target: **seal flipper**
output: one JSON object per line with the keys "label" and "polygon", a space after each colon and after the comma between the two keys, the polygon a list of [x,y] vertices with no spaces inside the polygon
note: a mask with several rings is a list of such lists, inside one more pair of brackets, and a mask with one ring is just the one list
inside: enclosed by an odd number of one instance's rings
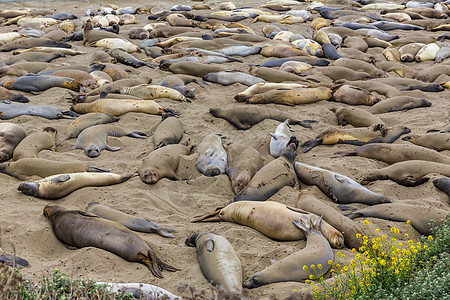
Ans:
{"label": "seal flipper", "polygon": [[179,269],[166,264],[159,259],[154,252],[150,249],[149,249],[146,255],[141,252],[137,255],[140,259],[139,261],[144,264],[149,268],[153,275],[159,278],[163,278],[163,276],[161,273],[162,270],[165,270],[173,272],[181,269]]}
{"label": "seal flipper", "polygon": [[93,166],[91,166],[87,168],[86,171],[87,172],[111,172],[111,170],[107,169],[103,169]]}
{"label": "seal flipper", "polygon": [[118,151],[122,148],[120,147],[112,147],[108,145],[107,145],[105,149],[109,151],[114,151],[112,152],[117,151]]}
{"label": "seal flipper", "polygon": [[63,244],[67,249],[72,250],[77,250],[81,248],[79,248],[74,246],[66,245],[68,244]]}
{"label": "seal flipper", "polygon": [[215,247],[215,244],[213,240],[211,239],[210,239],[206,241],[205,246],[207,251],[209,252],[213,252]]}
{"label": "seal flipper", "polygon": [[61,111],[61,116],[59,116],[59,118],[63,118],[70,119],[78,118],[79,116],[78,114],[73,111]]}
{"label": "seal flipper", "polygon": [[168,238],[176,238],[174,237],[176,236],[171,233],[176,231],[170,228],[155,228],[151,231],[161,236]]}
{"label": "seal flipper", "polygon": [[305,142],[299,146],[302,148],[302,152],[305,153],[309,151],[313,148],[321,144],[323,140],[322,138],[316,138],[318,139],[313,139]]}
{"label": "seal flipper", "polygon": [[[0,261],[1,263],[5,263],[11,266],[13,266],[15,261],[15,265],[18,266],[25,267],[29,267],[29,262],[24,259],[14,255],[5,254],[0,254]],[[1,253],[1,250],[0,252]]]}
{"label": "seal flipper", "polygon": [[345,151],[335,152],[332,156],[331,154],[330,158],[335,158],[347,156],[355,156],[357,155],[357,151],[355,150],[351,150],[349,151]]}
{"label": "seal flipper", "polygon": [[220,211],[223,208],[217,208],[215,212],[208,214],[199,216],[195,216],[191,221],[192,222],[197,222],[204,221],[209,222],[218,221],[218,222],[222,221],[218,215],[219,215]]}
{"label": "seal flipper", "polygon": [[431,178],[424,176],[420,178],[416,179],[412,176],[411,175],[401,180],[395,181],[400,184],[408,187],[412,187],[420,185],[426,182]]}
{"label": "seal flipper", "polygon": [[142,132],[136,131],[134,131],[128,134],[127,135],[127,136],[135,138],[141,138],[145,139],[147,136],[148,135]]}

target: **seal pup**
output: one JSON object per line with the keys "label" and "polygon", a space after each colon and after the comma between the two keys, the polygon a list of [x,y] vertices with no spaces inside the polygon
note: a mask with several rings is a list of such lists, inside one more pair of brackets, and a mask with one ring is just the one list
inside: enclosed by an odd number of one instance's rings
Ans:
{"label": "seal pup", "polygon": [[123,129],[115,125],[102,124],[89,127],[81,132],[78,137],[75,145],[74,149],[80,149],[84,150],[87,156],[93,158],[98,157],[103,149],[110,151],[116,151],[120,150],[120,147],[112,147],[108,145],[107,140],[107,136],[118,137],[127,136],[135,138],[146,138],[146,134],[142,132],[136,131],[131,132]]}
{"label": "seal pup", "polygon": [[43,150],[50,149],[54,151],[56,147],[55,142],[57,130],[52,127],[46,127],[40,132],[36,132],[29,135],[22,140],[17,146],[14,151],[13,157],[14,162],[23,158],[36,158],[39,153]]}
{"label": "seal pup", "polygon": [[331,199],[336,202],[341,204],[356,203],[361,203],[369,205],[391,202],[389,197],[373,192],[362,186],[350,178],[338,173],[337,173],[324,169],[305,164],[297,161],[294,164],[295,171],[300,181],[308,185],[315,185]]}
{"label": "seal pup", "polygon": [[92,246],[111,252],[129,261],[142,263],[148,267],[155,277],[162,278],[161,270],[174,271],[179,270],[161,261],[145,241],[141,239],[138,235],[119,223],[101,218],[95,215],[89,213],[76,210],[67,210],[61,206],[48,204],[44,207],[43,214],[50,220],[54,234],[61,242],[70,247],[82,248]]}
{"label": "seal pup", "polygon": [[413,228],[417,230],[421,234],[427,236],[431,234],[431,227],[429,224],[432,219],[434,222],[434,226],[439,226],[442,224],[442,220],[448,215],[449,211],[433,207],[418,205],[413,205],[396,202],[398,203],[381,204],[368,207],[354,211],[346,216],[351,219],[355,219],[361,217],[371,217],[388,220],[399,222],[405,222],[409,220]]}
{"label": "seal pup", "polygon": [[192,149],[192,145],[188,146],[180,144],[173,144],[160,148],[159,148],[149,153],[138,170],[138,174],[143,182],[149,184],[153,184],[157,182],[163,178],[167,178],[171,180],[177,180],[176,171],[178,167],[180,159],[180,155],[189,155]]}
{"label": "seal pup", "polygon": [[26,195],[50,200],[59,199],[68,195],[74,191],[85,187],[98,186],[104,186],[116,184],[123,182],[134,176],[135,175],[130,175],[124,176],[112,173],[84,172],[79,173],[69,173],[53,175],[33,182],[22,182],[17,189]]}
{"label": "seal pup", "polygon": [[169,238],[172,238],[176,237],[173,235],[174,230],[170,228],[160,227],[156,224],[146,219],[134,216],[114,209],[106,205],[102,204],[98,202],[90,202],[86,208],[87,212],[94,214],[102,218],[117,222],[123,225],[129,229],[135,231],[149,233],[155,233],[161,236]]}
{"label": "seal pup", "polygon": [[109,170],[102,169],[82,163],[78,161],[63,161],[65,162],[36,158],[22,158],[19,160],[0,164],[0,172],[4,173],[22,180],[26,180],[30,177],[36,175],[44,178],[50,176],[65,173],[92,172],[109,172]]}
{"label": "seal pup", "polygon": [[14,104],[6,100],[2,100],[0,103],[0,119],[5,120],[14,118],[18,116],[25,115],[37,116],[49,119],[61,119],[63,118],[68,119],[72,119],[79,116],[75,112],[69,111],[62,111],[53,107],[49,106],[34,105],[26,104]]}
{"label": "seal pup", "polygon": [[197,251],[197,258],[202,272],[206,278],[212,285],[224,288],[229,291],[240,291],[242,288],[242,267],[237,253],[227,239],[222,236],[204,232],[195,232],[184,241],[187,246],[196,247]]}
{"label": "seal pup", "polygon": [[22,126],[13,123],[3,122],[0,125],[0,162],[8,160],[12,157],[14,151],[18,144],[26,137],[26,133]]}
{"label": "seal pup", "polygon": [[436,187],[445,193],[450,197],[450,177],[443,177],[435,179],[433,181],[434,186]]}
{"label": "seal pup", "polygon": [[309,151],[318,145],[348,144],[357,145],[359,146],[370,143],[391,143],[398,139],[402,135],[410,132],[409,127],[398,125],[397,126],[391,127],[387,129],[387,134],[382,130],[373,127],[363,128],[335,129],[326,130],[314,138],[301,144],[302,152],[305,153]]}
{"label": "seal pup", "polygon": [[307,87],[307,86],[303,84],[293,83],[277,83],[263,82],[259,82],[249,87],[245,90],[241,92],[234,96],[234,99],[238,102],[243,102],[250,98],[252,96],[258,94],[267,92],[274,89],[290,89],[303,88]]}
{"label": "seal pup", "polygon": [[246,186],[251,179],[257,172],[260,169],[264,166],[263,160],[261,154],[251,146],[240,144],[235,144],[225,148],[227,152],[227,157],[228,161],[226,171],[226,173],[230,179],[233,192],[237,194]]}
{"label": "seal pup", "polygon": [[280,156],[263,167],[256,173],[248,183],[230,202],[243,201],[264,201],[268,199],[282,188],[285,186],[289,186],[293,187],[298,186],[298,182],[293,165],[295,159],[297,146],[295,143],[291,143],[282,151]]}
{"label": "seal pup", "polygon": [[227,137],[221,134],[210,134],[206,136],[198,146],[199,156],[196,163],[196,166],[199,172],[207,176],[216,176],[225,173],[227,162],[227,154],[222,144],[222,139]]}
{"label": "seal pup", "polygon": [[[219,221],[236,223],[242,225],[250,227],[273,239],[281,241],[287,241],[304,240],[305,236],[303,232],[298,230],[292,223],[293,219],[298,220],[303,216],[309,216],[313,214],[311,213],[276,202],[272,201],[258,202],[260,201],[240,201],[229,204],[222,208],[218,208],[215,212],[195,217],[191,222],[215,222]],[[344,245],[344,239],[341,233],[326,222],[323,222],[321,230],[322,233],[333,248],[342,248]]]}
{"label": "seal pup", "polygon": [[391,180],[401,185],[409,187],[420,185],[428,181],[430,179],[426,175],[430,173],[436,173],[447,176],[450,176],[450,165],[441,163],[426,161],[412,160],[399,162],[384,168],[369,172],[361,176],[360,183],[364,185],[377,180]]}
{"label": "seal pup", "polygon": [[326,87],[318,87],[316,88],[302,88],[290,90],[282,89],[274,89],[267,92],[254,95],[247,99],[247,103],[256,104],[265,104],[270,103],[290,105],[299,105],[303,104],[314,103],[323,100],[329,100],[332,96],[332,90]]}
{"label": "seal pup", "polygon": [[178,144],[181,140],[183,136],[184,132],[184,128],[181,122],[174,113],[165,113],[162,117],[162,122],[158,126],[153,134],[154,145],[156,149],[166,146],[170,144]]}
{"label": "seal pup", "polygon": [[268,133],[271,137],[270,143],[269,147],[270,153],[273,157],[278,158],[281,154],[281,153],[287,146],[291,141],[292,138],[294,138],[291,132],[292,130],[289,124],[289,119],[285,120],[285,121],[278,125],[274,133]]}
{"label": "seal pup", "polygon": [[250,128],[254,125],[266,119],[271,119],[283,122],[287,119],[289,119],[291,125],[299,125],[307,128],[311,128],[311,123],[318,122],[313,120],[306,120],[302,121],[295,117],[291,114],[284,112],[280,110],[274,109],[258,106],[236,106],[229,109],[218,107],[214,108],[210,108],[209,112],[215,117],[224,119],[237,128],[241,130],[245,130]]}
{"label": "seal pup", "polygon": [[432,133],[408,135],[402,139],[417,145],[440,151],[446,150],[450,150],[450,132],[430,132]]}
{"label": "seal pup", "polygon": [[[294,281],[301,282],[307,279],[312,275],[315,279],[323,276],[331,267],[328,261],[333,261],[334,256],[328,240],[321,234],[321,229],[322,217],[314,216],[308,217],[302,216],[299,223],[298,219],[292,221],[295,226],[305,234],[307,241],[305,248],[295,252],[267,267],[263,270],[254,274],[242,284],[246,288],[256,288],[268,284],[278,282]],[[322,268],[317,268],[313,269],[311,265],[317,266],[322,264]]]}
{"label": "seal pup", "polygon": [[341,212],[335,209],[330,205],[323,202],[316,198],[311,192],[307,190],[302,190],[299,194],[296,204],[297,208],[310,212],[319,216],[323,216],[324,221],[328,222],[332,226],[341,232],[344,237],[344,242],[346,247],[350,249],[354,248],[358,249],[363,245],[360,239],[356,238],[356,234],[358,233],[362,234],[364,232],[353,221],[341,214]]}
{"label": "seal pup", "polygon": [[376,130],[380,130],[383,136],[387,135],[388,130],[386,125],[383,120],[379,117],[370,113],[365,110],[355,107],[348,107],[338,108],[334,107],[329,109],[336,114],[338,124],[344,126],[349,124],[355,127],[372,127]]}

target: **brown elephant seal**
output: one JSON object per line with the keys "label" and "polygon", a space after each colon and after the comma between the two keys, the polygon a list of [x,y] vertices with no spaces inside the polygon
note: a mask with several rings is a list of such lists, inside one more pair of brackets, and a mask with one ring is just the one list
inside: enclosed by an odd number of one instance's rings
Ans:
{"label": "brown elephant seal", "polygon": [[168,265],[161,261],[145,241],[141,239],[138,235],[119,223],[101,218],[95,215],[89,213],[76,210],[67,210],[61,206],[48,204],[44,208],[44,215],[50,220],[54,234],[61,242],[70,247],[82,248],[92,246],[111,252],[129,261],[142,263],[148,267],[154,276],[161,278],[162,277],[161,270],[174,271],[178,269]]}
{"label": "brown elephant seal", "polygon": [[356,36],[348,36],[343,40],[343,44],[342,45],[348,48],[351,48],[359,50],[363,52],[366,52],[369,47],[363,38]]}
{"label": "brown elephant seal", "polygon": [[307,86],[303,84],[295,83],[274,83],[264,82],[260,82],[248,87],[245,91],[241,92],[234,96],[234,99],[238,102],[243,102],[245,101],[252,96],[258,94],[267,92],[271,90],[278,89],[289,89],[306,88]]}
{"label": "brown elephant seal", "polygon": [[446,164],[450,164],[450,157],[432,150],[419,146],[408,144],[406,144],[372,143],[364,145],[354,150],[333,153],[335,154],[331,157],[354,156],[359,156],[374,159],[385,162],[389,164],[393,164],[398,162],[412,160],[416,160],[431,161]]}
{"label": "brown elephant seal", "polygon": [[426,175],[430,173],[436,173],[447,176],[450,176],[450,165],[441,163],[427,161],[413,160],[399,162],[381,169],[369,172],[361,177],[360,182],[364,185],[377,180],[391,180],[401,185],[409,187],[416,186],[424,183],[430,179]]}
{"label": "brown elephant seal", "polygon": [[419,51],[425,44],[421,43],[410,43],[405,45],[404,45],[399,48],[400,58],[401,62],[411,62],[415,61],[415,57]]}
{"label": "brown elephant seal", "polygon": [[[86,94],[86,96],[99,95],[102,93],[119,91],[121,88],[130,87],[143,84],[150,84],[152,80],[149,76],[143,76],[136,78],[130,79],[132,78],[116,79],[114,78],[114,74],[110,73],[106,70],[110,65],[109,64],[101,70],[109,75],[110,75],[114,82],[102,86],[91,91]],[[114,68],[118,68],[118,67],[111,64]],[[126,73],[123,69],[119,68],[122,71]],[[103,64],[99,65],[102,66]],[[118,76],[121,77],[121,75]]]}
{"label": "brown elephant seal", "polygon": [[59,52],[48,53],[38,52],[26,52],[28,53],[17,54],[19,55],[11,56],[5,60],[4,61],[6,65],[10,65],[14,64],[18,62],[44,62],[48,63],[53,60],[61,57],[65,57],[65,55]]}
{"label": "brown elephant seal", "polygon": [[344,238],[344,242],[346,247],[351,249],[355,248],[358,249],[363,245],[360,239],[356,238],[356,234],[358,233],[363,235],[363,231],[351,220],[350,220],[335,209],[332,206],[325,203],[316,198],[309,190],[304,190],[299,193],[298,199],[296,203],[296,207],[303,210],[310,212],[319,216],[323,216],[324,221],[325,221],[338,230],[343,234]]}
{"label": "brown elephant seal", "polygon": [[105,113],[88,113],[77,118],[70,123],[66,131],[66,135],[57,143],[57,146],[61,144],[65,140],[78,137],[79,134],[85,129],[89,127],[101,124],[105,124],[115,122],[121,119],[111,114]]}
{"label": "brown elephant seal", "polygon": [[317,87],[315,88],[302,88],[290,90],[282,89],[274,89],[267,92],[254,95],[247,99],[247,103],[254,104],[264,104],[271,103],[289,105],[299,105],[304,104],[313,103],[324,100],[329,100],[332,96],[332,90],[326,87]]}
{"label": "brown elephant seal", "polygon": [[[272,201],[258,202],[260,201],[240,201],[229,204],[223,208],[218,208],[215,212],[201,216],[197,216],[190,222],[215,222],[219,221],[236,223],[242,225],[250,227],[273,239],[283,241],[305,240],[305,236],[303,232],[299,231],[292,223],[293,219],[298,220],[303,216],[309,216],[313,214],[311,213],[276,202]],[[321,232],[333,248],[342,248],[344,245],[344,239],[341,233],[326,222],[323,222]]]}
{"label": "brown elephant seal", "polygon": [[225,173],[227,162],[227,154],[223,146],[222,141],[227,136],[217,133],[218,134],[213,133],[208,135],[202,140],[198,146],[198,151],[199,155],[196,164],[197,170],[201,173],[206,176],[216,176]]}
{"label": "brown elephant seal", "polygon": [[294,143],[290,143],[282,152],[280,157],[272,161],[260,169],[252,178],[248,183],[230,202],[245,201],[264,201],[268,199],[282,188],[285,186],[289,186],[293,187],[298,185],[297,177],[293,165],[295,158],[295,152],[298,146]]}
{"label": "brown elephant seal", "polygon": [[[263,270],[254,274],[242,284],[246,288],[254,288],[271,283],[291,281],[301,282],[307,279],[312,275],[315,278],[319,278],[325,274],[331,267],[330,263],[334,258],[333,252],[327,240],[321,233],[321,229],[322,217],[314,216],[308,217],[302,215],[301,222],[293,219],[293,224],[306,235],[307,242],[305,248],[295,252],[267,267]],[[312,264],[316,268],[311,268]],[[320,265],[322,268],[316,267]]]}
{"label": "brown elephant seal", "polygon": [[98,202],[90,202],[86,208],[87,212],[94,214],[104,219],[114,221],[123,225],[129,229],[135,231],[143,232],[148,233],[155,233],[161,236],[171,238],[176,237],[171,233],[175,231],[170,228],[160,227],[156,224],[146,219],[134,216],[114,209],[106,205],[102,204]]}
{"label": "brown elephant seal", "polygon": [[96,80],[88,73],[84,71],[80,70],[72,69],[67,69],[63,70],[59,70],[51,73],[48,75],[76,79],[81,85],[90,89],[94,89],[98,87]]}
{"label": "brown elephant seal", "polygon": [[331,129],[323,132],[314,138],[301,144],[302,152],[306,153],[318,145],[350,144],[360,146],[364,144],[375,143],[391,143],[398,139],[402,135],[410,132],[410,129],[405,126],[398,125],[393,127],[388,128],[387,133],[383,135],[384,131],[373,128],[360,128],[338,129]]}
{"label": "brown elephant seal", "polygon": [[351,80],[366,80],[372,78],[371,75],[365,72],[354,71],[354,70],[345,67],[337,66],[322,66],[324,67],[319,67],[302,72],[302,75],[317,75],[315,74],[323,75],[328,77],[334,81],[342,79]]}
{"label": "brown elephant seal", "polygon": [[17,145],[26,137],[26,133],[24,129],[20,125],[6,122],[2,122],[0,125],[0,162],[8,160],[13,156],[13,153]]}
{"label": "brown elephant seal", "polygon": [[149,32],[145,29],[138,27],[133,27],[129,29],[128,34],[129,38],[132,39],[142,39],[142,40],[151,38]]}
{"label": "brown elephant seal", "polygon": [[260,153],[252,147],[240,144],[237,144],[226,147],[228,161],[226,171],[226,173],[230,179],[233,192],[237,194],[246,186],[251,179],[264,165],[262,157]]}
{"label": "brown elephant seal", "polygon": [[79,113],[92,113],[96,112],[103,113],[109,113],[118,116],[125,114],[129,112],[138,112],[158,115],[162,115],[164,111],[169,111],[166,109],[162,108],[159,104],[152,100],[143,100],[123,99],[107,98],[103,98],[95,101],[91,103],[77,103],[71,107],[71,111]]}
{"label": "brown elephant seal", "polygon": [[280,83],[286,81],[299,81],[303,80],[303,78],[295,74],[290,73],[270,68],[266,67],[262,67],[250,66],[250,68],[249,73],[254,76],[258,77],[265,80],[265,81],[272,82]]}
{"label": "brown elephant seal", "polygon": [[154,144],[156,149],[172,144],[178,144],[181,140],[183,136],[184,132],[184,128],[182,123],[176,116],[176,115],[171,113],[167,113],[162,115],[162,122],[158,126],[153,134]]}
{"label": "brown elephant seal", "polygon": [[93,25],[91,20],[89,19],[88,18],[84,26],[83,35],[83,46],[87,43],[91,43],[99,41],[103,39],[110,38],[118,38],[118,34],[111,32],[103,30],[93,30]]}
{"label": "brown elephant seal", "polygon": [[237,128],[241,130],[245,130],[250,128],[254,125],[266,119],[273,119],[278,121],[283,122],[287,119],[291,120],[290,121],[290,125],[299,125],[307,128],[311,128],[311,123],[317,122],[313,120],[306,120],[302,121],[290,114],[277,109],[273,109],[264,107],[256,106],[236,106],[228,109],[219,107],[214,108],[210,108],[209,112],[216,118],[222,118],[226,120],[231,124]]}
{"label": "brown elephant seal", "polygon": [[413,228],[417,230],[421,234],[427,236],[431,234],[431,227],[429,224],[432,219],[434,222],[434,226],[439,226],[442,224],[442,220],[448,215],[449,211],[432,207],[416,205],[405,204],[397,202],[397,203],[375,205],[354,211],[348,215],[349,218],[354,219],[360,217],[371,217],[398,222],[405,222],[409,220]]}
{"label": "brown elephant seal", "polygon": [[139,168],[138,172],[141,179],[144,183],[153,184],[157,182],[163,178],[167,178],[171,180],[176,180],[177,178],[176,173],[175,173],[179,165],[180,155],[189,155],[193,147],[180,144],[172,144],[155,150],[150,153],[143,162],[142,166]]}
{"label": "brown elephant seal", "polygon": [[331,199],[336,202],[341,204],[356,203],[361,203],[369,205],[391,202],[389,197],[373,192],[362,186],[350,178],[340,174],[324,169],[308,165],[297,161],[294,164],[295,171],[300,181],[308,185],[315,185]]}
{"label": "brown elephant seal", "polygon": [[334,91],[332,99],[334,101],[344,103],[351,105],[366,105],[370,106],[378,103],[381,99],[373,95],[368,91],[362,88],[357,87],[349,85],[343,85]]}
{"label": "brown elephant seal", "polygon": [[372,106],[368,111],[374,114],[377,114],[398,111],[407,110],[415,108],[424,107],[428,107],[432,105],[430,101],[424,98],[416,98],[408,96],[395,96],[397,97],[392,97],[378,103]]}
{"label": "brown elephant seal", "polygon": [[193,62],[179,62],[175,63],[160,63],[160,69],[165,71],[169,71],[175,74],[184,74],[193,76],[202,77],[202,78],[209,73],[214,73],[222,71],[226,71],[222,67]]}
{"label": "brown elephant seal", "polygon": [[13,162],[9,162],[0,164],[0,172],[4,173],[22,180],[26,180],[30,177],[36,175],[42,177],[46,177],[59,174],[66,173],[91,172],[108,172],[110,171],[91,166],[78,161],[66,161],[62,162],[58,161],[36,158],[21,158],[20,160]]}
{"label": "brown elephant seal", "polygon": [[337,108],[336,107],[329,109],[335,113],[337,118],[338,124],[344,126],[349,124],[355,127],[372,127],[376,130],[380,130],[383,136],[385,136],[388,130],[386,125],[383,120],[379,117],[368,112],[362,109],[355,107],[349,107]]}
{"label": "brown elephant seal", "polygon": [[103,124],[89,127],[81,132],[78,137],[74,149],[80,149],[84,150],[87,156],[93,158],[98,157],[103,149],[110,151],[116,151],[120,150],[120,147],[112,147],[108,145],[107,140],[107,136],[118,137],[127,136],[135,138],[146,138],[146,134],[142,132],[136,131],[131,132],[114,125]]}
{"label": "brown elephant seal", "polygon": [[379,69],[375,66],[373,64],[358,60],[345,58],[339,58],[332,64],[335,66],[339,66],[348,68],[357,71],[365,72],[369,74],[373,77],[375,78],[380,77],[386,77],[386,75],[384,71]]}
{"label": "brown elephant seal", "polygon": [[222,236],[204,232],[195,232],[184,241],[187,246],[196,247],[197,251],[197,258],[202,272],[206,278],[212,285],[223,288],[229,291],[240,291],[242,288],[242,267],[237,253],[227,239]]}
{"label": "brown elephant seal", "polygon": [[441,177],[443,178],[438,178],[433,180],[433,184],[439,189],[445,193],[450,197],[450,177]]}
{"label": "brown elephant seal", "polygon": [[45,127],[42,132],[36,132],[25,137],[17,146],[14,151],[13,157],[14,162],[23,158],[36,158],[40,151],[50,149],[54,150],[56,146],[55,142],[57,130],[51,127]]}
{"label": "brown elephant seal", "polygon": [[123,182],[135,175],[124,176],[112,173],[84,172],[79,173],[69,173],[53,175],[34,182],[22,182],[17,189],[26,195],[51,200],[58,199],[66,196],[74,191],[84,187],[99,186],[104,186],[116,184]]}
{"label": "brown elephant seal", "polygon": [[32,62],[25,61],[21,62],[17,62],[13,64],[8,66],[4,66],[0,67],[0,74],[1,76],[8,75],[15,76],[19,77],[30,73],[37,73],[48,68],[56,68],[57,66],[58,65],[49,63],[41,62]]}
{"label": "brown elephant seal", "polygon": [[450,150],[450,132],[434,132],[430,133],[422,134],[408,135],[402,139],[417,145],[433,149],[439,151],[446,150]]}
{"label": "brown elephant seal", "polygon": [[22,94],[14,93],[3,87],[0,87],[0,99],[5,100],[23,103],[25,103],[29,102],[29,99],[25,96]]}

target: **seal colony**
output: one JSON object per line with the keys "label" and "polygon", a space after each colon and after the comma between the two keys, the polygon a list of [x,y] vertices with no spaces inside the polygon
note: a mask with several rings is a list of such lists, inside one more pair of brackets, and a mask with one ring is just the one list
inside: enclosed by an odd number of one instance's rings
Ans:
{"label": "seal colony", "polygon": [[[410,219],[415,229],[413,239],[429,232],[428,219],[440,219],[450,211],[448,189],[450,87],[448,27],[448,12],[432,8],[388,12],[390,4],[364,5],[352,0],[316,2],[283,1],[283,11],[279,6],[259,1],[241,3],[182,3],[135,0],[128,7],[82,2],[51,2],[54,10],[24,9],[29,2],[0,3],[0,153],[2,186],[0,228],[7,232],[19,255],[30,263],[24,274],[37,274],[52,267],[100,281],[149,282],[176,294],[176,285],[187,282],[208,290],[210,283],[235,291],[250,287],[249,295],[276,293],[307,287],[304,281],[310,274],[301,273],[303,264],[327,264],[337,249],[352,258],[351,249],[360,245],[354,234],[364,234],[362,223],[365,217],[386,236],[392,226],[408,231],[400,222]],[[65,234],[50,229],[51,225],[41,212],[53,198],[60,207],[46,207],[45,216],[67,215],[51,223],[67,226],[71,214],[82,228],[92,221],[93,227]],[[101,246],[95,237],[106,231],[134,240],[133,247],[124,247],[110,240]],[[337,207],[356,203],[348,218]],[[415,20],[398,19],[402,11],[410,13]],[[419,216],[405,213],[419,210],[430,212]],[[69,251],[64,245],[84,248]],[[221,223],[193,222],[202,221],[227,221]],[[57,18],[44,17],[64,12]],[[12,252],[4,241],[4,251]],[[145,263],[150,270],[133,262]]]}

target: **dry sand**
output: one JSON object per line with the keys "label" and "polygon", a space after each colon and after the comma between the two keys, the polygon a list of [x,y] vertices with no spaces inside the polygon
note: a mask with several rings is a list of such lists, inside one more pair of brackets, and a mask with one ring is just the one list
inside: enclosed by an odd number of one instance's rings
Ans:
{"label": "dry sand", "polygon": [[[227,204],[233,195],[228,177],[223,175],[210,178],[202,175],[194,168],[197,155],[195,151],[192,155],[183,159],[179,174],[184,180],[174,181],[164,179],[153,185],[147,185],[137,177],[118,185],[96,188],[83,188],[57,201],[48,201],[27,196],[16,190],[21,181],[1,173],[0,203],[1,247],[8,252],[14,242],[18,255],[28,260],[31,266],[22,270],[25,275],[39,277],[55,268],[75,278],[87,277],[100,281],[151,283],[177,294],[177,285],[187,282],[191,283],[198,289],[210,287],[201,272],[196,257],[196,249],[185,246],[184,241],[193,232],[204,231],[222,235],[233,245],[241,260],[245,279],[269,265],[271,259],[278,260],[305,246],[305,241],[285,242],[271,240],[255,230],[232,223],[189,223],[192,217],[210,212]],[[99,201],[116,209],[151,220],[160,225],[176,228],[176,238],[169,239],[153,234],[139,234],[157,253],[161,259],[182,270],[174,273],[163,272],[164,278],[156,279],[145,266],[127,261],[109,252],[91,247],[70,251],[54,236],[49,222],[42,214],[43,207],[49,203],[59,204],[69,209],[83,209],[92,201]],[[269,153],[270,132],[274,131],[279,122],[272,120],[266,120],[245,131],[239,131],[223,119],[214,118],[208,111],[211,106],[231,107],[237,104],[232,97],[247,87],[237,83],[227,88],[214,83],[202,88],[191,84],[197,88],[196,97],[191,103],[182,103],[166,99],[158,101],[163,105],[181,112],[180,118],[186,130],[183,140],[189,139],[193,145],[198,145],[205,136],[211,133],[225,134],[232,143],[242,143],[253,147],[261,153],[266,164],[273,159]],[[141,139],[123,138],[109,138],[110,145],[122,147],[118,152],[103,151],[97,159],[88,158],[82,150],[72,150],[76,139],[67,140],[56,152],[42,151],[38,157],[59,160],[79,160],[121,174],[137,171],[146,155],[154,149],[152,137]],[[438,93],[404,92],[408,95],[422,96],[434,103],[431,107],[381,114],[381,118],[390,126],[401,124],[408,126],[414,133],[424,133],[430,129],[441,128],[448,124],[450,103],[448,90]],[[304,155],[299,149],[297,160],[340,173],[355,179],[368,171],[388,166],[385,163],[360,157],[329,158],[333,152],[354,149],[351,145],[318,146]],[[408,200],[412,203],[450,209],[448,196],[436,189],[430,181],[416,187],[403,187],[391,181],[377,181],[367,187],[372,191],[382,193],[396,200]],[[311,139],[324,130],[337,125],[336,116],[328,109],[342,105],[334,102],[323,101],[313,104],[294,106],[266,105],[288,111],[302,119],[313,119],[319,121],[310,129],[293,125],[294,133],[301,142]],[[61,12],[74,13],[79,17],[89,8],[99,8],[100,2],[95,1],[49,2],[37,1],[0,3],[0,8],[54,8]],[[29,116],[22,116],[9,121],[21,124],[29,135],[48,126],[58,129],[58,138],[62,137],[71,120],[51,120]],[[129,113],[122,116],[117,124],[129,130],[139,130],[151,135],[160,121],[160,117],[137,113]],[[32,104],[50,105],[65,110],[70,108],[68,89],[52,88],[37,95],[28,94]],[[288,296],[294,289],[301,290],[307,284],[295,282],[269,284],[251,291],[252,294]],[[81,42],[71,42],[75,50],[87,51],[85,55],[55,59],[53,64],[88,65],[92,60],[90,53],[100,49],[84,47]],[[137,69],[123,65],[132,78],[150,74],[155,84],[170,73],[145,67]],[[270,199],[294,207],[299,191],[286,186]],[[388,234],[391,226],[399,227],[404,233],[408,231],[406,224],[370,218],[371,228],[381,228],[381,233]],[[245,58],[245,64],[234,63],[220,65],[230,70],[248,71],[247,64],[267,60],[259,54]],[[311,30],[308,23],[285,26],[293,31]],[[433,61],[408,64],[418,70],[433,66]],[[149,22],[146,15],[137,15],[138,26],[143,26]],[[383,60],[380,48],[370,48],[369,52]],[[121,26],[120,36],[126,38],[128,29],[136,25]],[[417,32],[396,30],[392,32],[404,37]],[[178,2],[154,2],[167,9]],[[264,23],[259,22],[250,25],[259,34]],[[127,6],[137,6],[148,1],[127,1]],[[264,2],[245,1],[244,5],[255,6]],[[218,8],[220,1],[207,1],[211,7]],[[8,58],[12,53],[0,53],[0,60]],[[0,32],[9,32],[14,27],[0,27]],[[299,3],[295,8],[304,9],[308,3]],[[331,201],[318,191],[319,197],[324,201]],[[351,258],[351,251],[345,248],[342,252]],[[301,184],[301,189],[318,190]],[[136,57],[145,58],[145,53],[137,53]],[[427,33],[437,37],[443,32]],[[356,223],[362,225],[363,219],[356,219]],[[120,6],[124,2],[110,1]],[[430,178],[438,178],[439,174],[432,174]],[[249,20],[244,20],[242,24],[249,25]],[[443,151],[442,154],[450,155],[450,151]],[[398,77],[389,72],[388,77]],[[2,81],[12,77],[2,77]],[[400,140],[395,143],[408,143]]]}

